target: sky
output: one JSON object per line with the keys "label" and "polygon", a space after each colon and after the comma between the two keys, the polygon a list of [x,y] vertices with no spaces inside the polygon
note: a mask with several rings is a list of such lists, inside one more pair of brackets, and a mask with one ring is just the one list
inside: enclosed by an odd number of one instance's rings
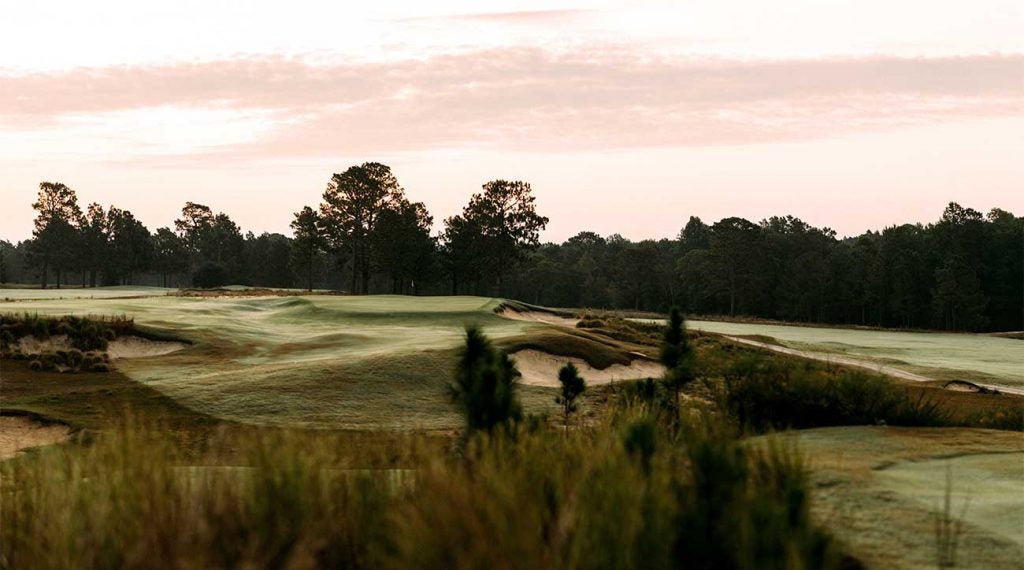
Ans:
{"label": "sky", "polygon": [[788,213],[846,236],[905,222],[934,222],[950,200],[985,212],[996,206],[1024,216],[1024,3],[1000,0],[774,0],[548,2],[399,2],[111,1],[0,1],[0,240],[29,238],[39,181],[60,181],[75,189],[81,202],[129,209],[151,229],[171,225],[186,200],[228,213],[245,231],[286,233],[294,211],[318,203],[331,174],[370,160],[390,165],[411,200],[425,202],[437,224],[460,210],[485,181],[502,178],[530,181],[541,213],[551,220],[541,238],[559,242],[584,229],[636,239],[672,237],[693,214],[710,223],[731,215],[757,220]]}

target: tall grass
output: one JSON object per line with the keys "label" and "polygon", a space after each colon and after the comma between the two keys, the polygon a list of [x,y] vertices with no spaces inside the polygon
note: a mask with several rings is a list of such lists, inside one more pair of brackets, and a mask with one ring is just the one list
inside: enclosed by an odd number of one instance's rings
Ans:
{"label": "tall grass", "polygon": [[951,420],[938,403],[923,396],[914,397],[896,383],[887,378],[859,371],[842,369],[824,370],[817,364],[767,358],[754,354],[739,356],[725,373],[725,406],[743,427],[757,431],[791,428],[806,428],[824,426],[883,424],[909,426],[951,426]]}
{"label": "tall grass", "polygon": [[964,531],[964,519],[967,509],[967,502],[965,501],[959,516],[954,515],[952,511],[953,479],[951,467],[947,466],[943,505],[941,512],[934,513],[935,523],[936,553],[937,568],[953,568],[957,566],[959,544]]}
{"label": "tall grass", "polygon": [[82,444],[56,447],[3,464],[0,513],[3,568],[44,568],[82,567],[165,568],[275,567],[280,568],[669,568],[828,568],[837,565],[837,547],[829,536],[810,522],[807,473],[796,451],[776,446],[749,448],[714,420],[698,419],[674,428],[635,408],[615,413],[599,425],[569,432],[539,424],[471,437],[460,455],[423,453],[411,439],[403,453],[402,470],[361,469],[378,460],[324,444],[306,434],[264,431],[237,446],[231,467],[195,467],[154,431],[128,429]]}

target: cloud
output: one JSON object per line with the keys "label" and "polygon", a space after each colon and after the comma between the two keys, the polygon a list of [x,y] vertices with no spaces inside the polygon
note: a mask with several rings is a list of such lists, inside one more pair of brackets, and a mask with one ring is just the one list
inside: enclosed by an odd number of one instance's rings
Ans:
{"label": "cloud", "polygon": [[549,150],[742,144],[832,137],[846,133],[957,120],[1024,115],[1024,93],[1020,87],[1024,54],[936,58],[869,57],[802,60],[745,60],[651,57],[624,46],[602,45],[560,53],[528,48],[506,48],[395,62],[314,65],[298,58],[264,57],[150,66],[77,69],[59,74],[0,75],[0,125],[14,133],[58,129],[72,117],[95,117],[152,109],[191,109],[259,115],[261,127],[239,140],[209,135],[217,143],[194,145],[220,157],[313,156],[462,147]]}
{"label": "cloud", "polygon": [[465,14],[450,16],[429,18],[435,20],[496,23],[501,24],[514,24],[537,25],[560,24],[573,21],[594,14],[596,10],[578,9],[558,9],[554,10],[544,10],[500,12]]}
{"label": "cloud", "polygon": [[485,23],[505,25],[540,25],[563,24],[580,20],[597,13],[597,10],[587,9],[552,9],[547,10],[510,11],[504,12],[487,12],[434,16],[424,16],[398,19],[397,21],[407,23],[429,22],[448,23]]}

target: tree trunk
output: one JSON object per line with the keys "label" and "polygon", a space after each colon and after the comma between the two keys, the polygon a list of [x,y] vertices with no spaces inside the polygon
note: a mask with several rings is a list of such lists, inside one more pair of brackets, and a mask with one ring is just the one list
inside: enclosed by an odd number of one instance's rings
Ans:
{"label": "tree trunk", "polygon": [[307,291],[310,292],[312,291],[313,277],[313,256],[308,257],[307,270]]}
{"label": "tree trunk", "polygon": [[42,267],[41,278],[41,289],[47,289],[48,273],[48,263],[44,260]]}
{"label": "tree trunk", "polygon": [[369,265],[369,257],[364,255],[360,265],[361,281],[361,294],[365,295],[369,295],[369,280],[370,276]]}
{"label": "tree trunk", "polygon": [[730,278],[730,316],[735,316],[735,293],[736,287],[734,278]]}
{"label": "tree trunk", "polygon": [[357,279],[358,269],[357,267],[358,261],[356,253],[356,247],[354,243],[351,248],[352,254],[352,258],[350,263],[352,271],[350,291],[350,294],[357,294]]}

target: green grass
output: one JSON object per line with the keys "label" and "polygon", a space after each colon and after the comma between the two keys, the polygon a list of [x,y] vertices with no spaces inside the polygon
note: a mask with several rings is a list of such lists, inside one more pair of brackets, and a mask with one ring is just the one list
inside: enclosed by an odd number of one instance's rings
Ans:
{"label": "green grass", "polygon": [[[727,567],[816,567],[836,561],[838,546],[816,524],[823,523],[851,544],[857,558],[907,569],[933,557],[929,507],[907,491],[884,486],[884,471],[934,484],[909,462],[963,455],[1021,452],[1019,432],[846,427],[787,435],[809,450],[807,464],[792,447],[761,438],[741,444],[714,396],[720,382],[750,381],[746,398],[760,427],[894,421],[893,391],[927,392],[955,422],[978,412],[1005,411],[1010,428],[1023,409],[1013,397],[947,392],[923,385],[907,386],[733,343],[713,334],[694,333],[700,375],[710,380],[688,386],[687,395],[711,399],[702,403],[689,400],[684,430],[620,405],[630,391],[623,385],[589,389],[573,430],[562,432],[553,421],[524,423],[518,442],[477,441],[460,460],[445,452],[463,423],[445,394],[466,323],[477,323],[503,348],[534,348],[584,359],[593,364],[622,362],[634,350],[656,353],[657,328],[607,319],[601,327],[574,330],[498,317],[496,300],[478,298],[337,297],[324,296],[202,299],[178,297],[28,301],[0,306],[51,314],[128,314],[146,330],[179,334],[196,343],[175,355],[121,362],[111,374],[32,373],[23,361],[3,361],[3,407],[27,410],[83,428],[91,439],[29,453],[3,466],[2,536],[9,567],[142,566],[157,560],[169,566],[275,565],[285,561],[296,566],[478,566],[511,559],[533,567],[645,567],[677,565]],[[998,531],[973,523],[960,550],[970,560],[997,567],[1021,550]],[[556,414],[555,389],[520,387],[526,412]],[[971,486],[998,510],[998,493],[971,459]],[[126,408],[146,424],[157,423],[159,435],[118,423]],[[999,521],[1004,515],[987,508],[978,513]],[[902,528],[886,533],[889,518]]]}
{"label": "green grass", "polygon": [[14,409],[26,411],[61,421],[77,429],[98,431],[118,427],[120,419],[129,408],[147,421],[164,425],[173,430],[213,427],[221,423],[212,417],[196,412],[145,385],[134,381],[116,370],[104,373],[87,372],[71,375],[50,371],[32,371],[25,360],[4,360],[3,365],[3,407],[8,410]]}
{"label": "green grass", "polygon": [[[161,357],[119,361],[115,364],[122,373],[194,411],[224,420],[267,425],[359,429],[451,429],[460,426],[444,390],[454,364],[454,350],[461,342],[465,325],[478,324],[497,342],[537,334],[542,349],[546,342],[557,348],[560,338],[549,325],[505,319],[494,313],[498,300],[475,297],[335,296],[317,295],[261,298],[193,298],[173,296],[130,298],[39,300],[0,304],[0,311],[29,311],[43,315],[128,315],[141,328],[152,334],[169,332],[195,343],[185,350]],[[552,390],[529,387],[524,389],[524,401],[532,413],[554,411]],[[605,358],[615,350],[593,342],[587,345],[601,351],[594,359]]]}
{"label": "green grass", "polygon": [[963,428],[908,428],[863,426],[822,428],[751,439],[754,444],[779,438],[801,449],[812,472],[813,510],[816,520],[824,521],[851,553],[869,567],[903,569],[934,568],[936,552],[935,516],[942,513],[942,496],[945,491],[947,468],[952,470],[953,516],[960,517],[966,499],[964,534],[960,537],[958,557],[963,568],[1018,569],[1024,556],[1024,527],[1015,524],[1024,517],[1024,507],[1019,490],[1024,487],[1024,439],[1019,432]]}
{"label": "green grass", "polygon": [[89,288],[66,288],[58,289],[52,288],[44,289],[24,287],[6,287],[0,287],[0,299],[7,302],[14,301],[46,300],[57,299],[107,299],[163,296],[178,291],[175,289],[140,286],[120,286]]}
{"label": "green grass", "polygon": [[1014,339],[980,334],[972,334],[884,331],[770,324],[703,321],[694,320],[687,323],[691,329],[739,337],[769,337],[784,346],[800,350],[842,355],[870,362],[890,364],[908,371],[945,379],[957,378],[1018,388],[1024,387],[1024,344]]}

